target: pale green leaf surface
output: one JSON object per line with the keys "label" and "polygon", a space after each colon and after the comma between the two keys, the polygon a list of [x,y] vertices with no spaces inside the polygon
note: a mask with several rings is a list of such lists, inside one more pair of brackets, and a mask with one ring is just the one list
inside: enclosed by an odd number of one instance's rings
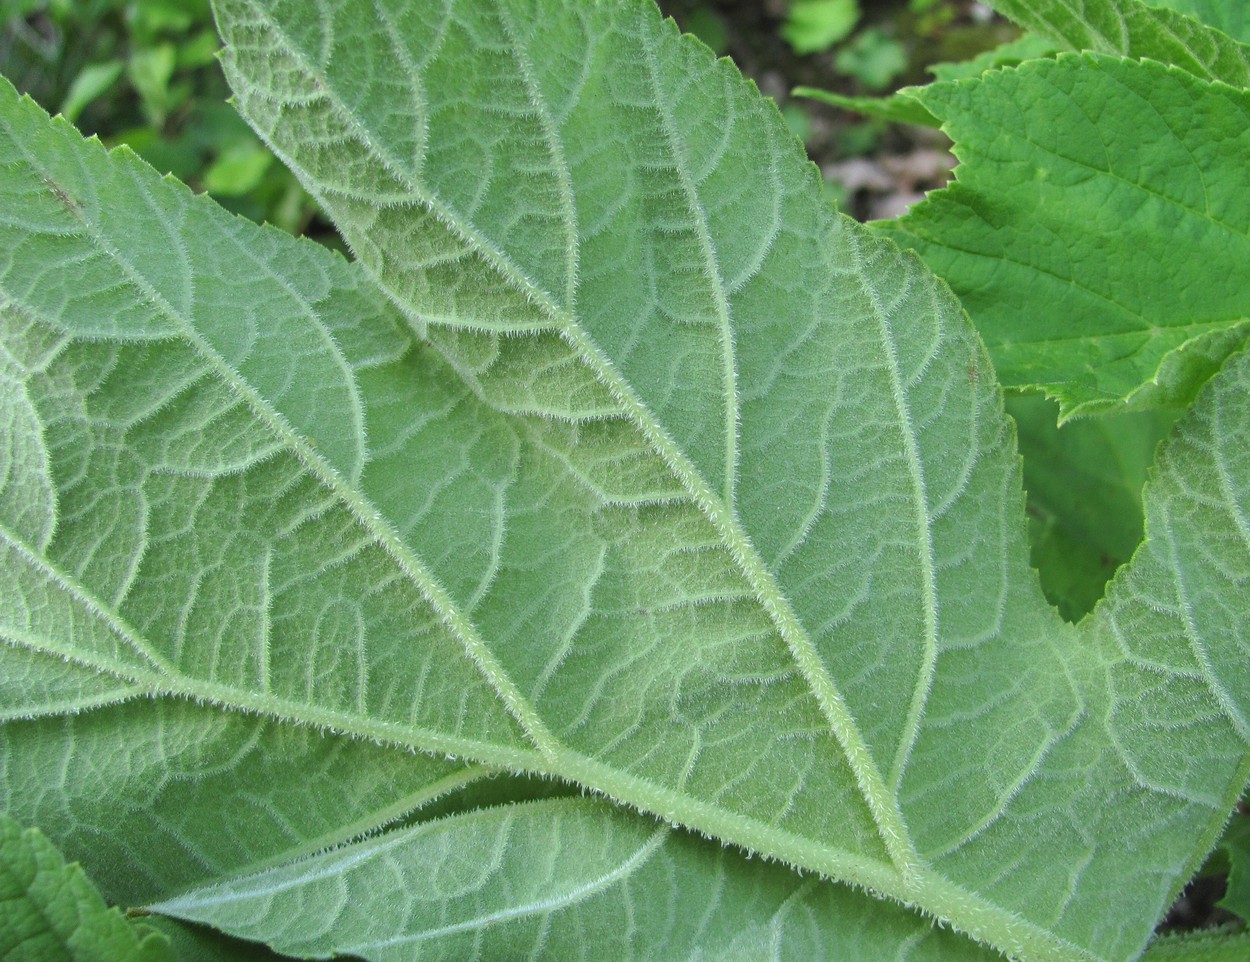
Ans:
{"label": "pale green leaf surface", "polygon": [[[740,90],[733,74],[629,6],[558,10],[470,4],[420,16],[383,5],[372,17],[349,5],[324,6],[312,17],[288,5],[228,4],[217,8],[231,46],[226,62],[242,108],[333,214],[363,262],[404,309],[432,324],[515,332],[554,328],[605,384],[713,523],[769,612],[850,759],[884,837],[894,821],[873,791],[877,766],[899,785],[899,804],[921,857],[949,857],[953,873],[972,887],[1000,877],[1003,860],[973,840],[1022,832],[1040,784],[1078,780],[1072,758],[1097,756],[1107,748],[1100,724],[1080,718],[1071,688],[1089,681],[1025,572],[1020,527],[1003,522],[1016,481],[989,437],[973,468],[949,439],[1002,422],[982,405],[976,348],[956,348],[959,326],[951,316],[929,338],[916,287],[876,281],[899,268],[840,221],[822,227],[832,275],[874,277],[862,287],[780,283],[810,256],[815,204],[796,209],[786,188],[811,174],[787,169],[757,130],[777,122]],[[1075,909],[1083,898],[1069,891],[1038,912],[1034,878],[994,887],[1019,911],[1119,951],[1139,939]],[[862,459],[845,460],[844,418],[871,429],[879,450],[886,432],[900,440],[900,495],[924,520],[909,532],[909,512],[886,509],[865,526],[863,509],[894,488],[892,461],[874,463],[871,482],[860,486]],[[1077,808],[1053,813],[1049,845],[1067,818],[1074,860],[1093,865],[1087,878],[1120,870],[1084,838],[1084,826],[1120,788],[1111,773]],[[800,514],[825,475],[802,439],[831,437],[826,470],[840,483],[814,513]],[[999,760],[1021,777],[986,783],[974,733],[993,734]],[[1135,849],[1159,826],[1145,804],[1119,824]],[[837,332],[841,365],[807,381],[825,332]],[[1145,869],[1135,898],[1163,903],[1163,864],[1176,850]],[[1197,795],[1170,810],[1174,818],[1216,821],[1214,798]],[[873,613],[846,606],[846,579],[872,578]],[[995,540],[1006,555],[999,599],[969,588],[989,582]],[[918,658],[935,669],[918,688],[886,673]],[[436,283],[453,262],[459,278],[478,278],[478,297]],[[779,316],[801,332],[801,356],[777,340]],[[727,410],[720,450],[709,450],[716,408]],[[910,541],[921,549],[908,563],[881,547]],[[727,215],[748,196],[763,210],[752,219]],[[899,638],[929,638],[932,648],[900,652]],[[888,320],[911,316],[908,338],[894,338]],[[1101,902],[1107,887],[1080,880],[1074,887]],[[406,65],[400,75],[368,67],[369,58]],[[508,404],[507,384],[496,380],[487,396]],[[900,719],[916,733],[901,743],[891,734]],[[860,732],[874,763],[866,768],[854,742]],[[618,156],[615,179],[604,170],[606,149]],[[988,702],[967,703],[972,678]],[[835,406],[822,417],[813,403],[832,396]],[[801,410],[806,429],[782,432]],[[774,231],[769,199],[785,213]],[[910,692],[910,702],[889,702],[889,692]],[[498,313],[507,292],[514,292],[510,314]],[[406,242],[419,224],[425,247]],[[806,638],[826,659],[811,663]],[[860,731],[846,728],[843,701]],[[1029,807],[1014,807],[1028,783]],[[955,416],[971,400],[975,416]],[[780,376],[777,357],[793,365]]]}
{"label": "pale green leaf surface", "polygon": [[1227,283],[1250,258],[1250,194],[1243,189],[1246,156],[1250,156],[1250,93],[1204,82],[1162,64],[1063,54],[1055,61],[1035,61],[974,80],[928,87],[914,94],[942,120],[961,160],[954,183],[930,196],[899,221],[876,226],[916,250],[956,290],[986,341],[1004,385],[1044,390],[1060,400],[1063,417],[1120,407],[1182,406],[1250,331],[1250,299],[1241,285]]}
{"label": "pale green leaf surface", "polygon": [[[1246,6],[1239,0],[1213,0],[1208,4],[1200,0],[1161,0],[1148,5],[1137,0],[991,0],[990,6],[1028,30],[1033,31],[1068,49],[1155,60],[1175,65],[1203,79],[1220,81],[1240,88],[1250,87],[1250,45],[1244,30]],[[1237,40],[1216,27],[1236,29]],[[1202,15],[1206,23],[1184,14],[1181,10]]]}
{"label": "pale green leaf surface", "polygon": [[0,954],[8,962],[172,962],[173,956],[166,938],[148,927],[129,923],[118,909],[109,907],[78,864],[66,864],[57,848],[37,829],[25,829],[6,813],[0,813]]}
{"label": "pale green leaf surface", "polygon": [[[39,550],[45,549],[56,527],[56,496],[41,422],[26,390],[26,379],[56,353],[58,338],[41,331],[10,304],[0,302],[0,322],[6,337],[0,345],[0,455],[0,522]],[[0,719],[74,711],[123,698],[137,690],[126,683],[77,666],[57,657],[26,649],[0,645]],[[18,364],[18,353],[26,357],[26,366]]]}
{"label": "pale green leaf surface", "polygon": [[[68,480],[59,490],[60,528],[46,552],[6,528],[3,571],[12,640],[74,638],[44,648],[129,679],[211,698],[215,685],[252,690],[250,706],[294,714],[280,702],[315,703],[321,721],[341,711],[373,718],[375,736],[390,727],[421,728],[426,710],[450,713],[429,727],[463,738],[520,743],[521,736],[461,643],[441,623],[416,586],[393,580],[392,534],[357,489],[343,493],[363,469],[363,413],[354,380],[330,332],[316,320],[324,308],[350,339],[353,325],[385,308],[355,293],[337,261],[310,261],[309,245],[291,246],[274,230],[259,235],[182,190],[153,190],[148,168],[131,155],[109,165],[100,147],[70,160],[78,135],[42,123],[0,143],[8,161],[31,173],[4,183],[21,200],[1,228],[10,252],[5,290],[29,317],[47,317],[63,335],[54,356],[26,381],[44,394],[43,433],[55,471]],[[421,638],[422,657],[367,663],[360,634],[384,624],[393,645]],[[409,346],[379,324],[359,363],[366,368]],[[45,341],[22,330],[9,349],[43,358]],[[198,284],[199,277],[220,277],[217,264],[241,257],[247,263],[226,283]],[[371,666],[384,674],[366,690],[360,682]],[[36,155],[61,182],[27,166]],[[434,686],[447,692],[442,700],[419,697]],[[320,637],[323,647],[309,651],[307,637]]]}
{"label": "pale green leaf surface", "polygon": [[[668,460],[674,505],[644,512],[658,540],[637,555],[617,549],[594,585],[598,613],[555,636],[578,638],[561,664],[543,656],[535,632],[525,651],[500,646],[524,690],[537,691],[549,728],[613,766],[716,803],[700,820],[688,802],[648,800],[645,806],[781,854],[790,843],[729,828],[723,816],[778,811],[775,790],[785,789],[781,825],[818,838],[844,776],[826,760],[845,753],[893,859],[909,862],[888,784],[923,795],[967,751],[956,665],[972,647],[1013,659],[1003,637],[1044,635],[1050,612],[1024,601],[1035,589],[1025,571],[1022,537],[1005,545],[1005,502],[968,493],[1009,491],[1015,469],[1002,446],[1005,427],[990,385],[974,377],[983,360],[951,304],[915,270],[784,185],[812,184],[811,172],[778,135],[777,117],[728,67],[658,25],[644,7],[618,25],[592,7],[575,17],[526,15],[526,25],[561,25],[556,35],[508,39],[517,24],[485,7],[436,24],[441,45],[422,36],[419,16],[402,25],[323,9],[324,20],[218,10],[233,46],[226,59],[243,107],[342,225],[357,252],[403,306],[433,324],[455,324],[457,355],[473,343],[469,330],[561,330],[557,337],[532,338],[533,370],[587,370],[619,394],[616,435],[652,445]],[[802,682],[792,703],[820,709],[802,724],[808,734],[749,752],[735,763],[717,747],[725,724],[741,725],[742,715],[706,715],[692,731],[654,726],[646,718],[672,718],[671,707],[633,696],[641,717],[621,731],[621,720],[586,698],[585,672],[608,669],[615,685],[646,692],[662,660],[642,660],[615,612],[647,618],[646,636],[678,630],[703,667],[721,659],[718,607],[703,588],[698,631],[680,629],[686,606],[659,582],[658,604],[638,592],[650,579],[637,567],[678,542],[701,546],[700,566],[720,561],[719,541],[746,582],[718,593],[736,604],[755,594],[770,622],[753,629],[753,658],[779,658],[754,678]],[[1004,750],[1005,768],[1033,765],[1039,734],[1043,743],[1076,711],[1075,695],[1035,657],[988,683],[992,722],[1039,713],[1045,722]],[[502,591],[511,574],[502,570],[477,615],[487,637],[512,637],[516,593]],[[411,63],[420,58],[424,72],[408,74],[412,91],[373,85],[395,83],[355,59],[402,36],[403,50],[372,55]],[[276,96],[251,89],[238,72],[246,64],[309,89]],[[522,411],[506,370],[475,376],[489,400]],[[1016,778],[981,783],[967,809],[994,809]],[[562,63],[583,62],[595,95],[567,89]],[[389,108],[401,100],[422,111],[419,123],[396,126]],[[1001,596],[965,602],[967,585],[979,579],[1000,586]],[[566,406],[536,410],[550,418],[600,418],[603,401],[585,415]],[[839,842],[874,858],[852,823],[839,826]],[[739,120],[730,126],[692,108],[701,96]],[[711,693],[683,682],[682,718]],[[624,155],[616,182],[604,178],[602,150]],[[893,339],[889,322],[903,316],[921,323],[906,339]],[[750,221],[736,211],[750,197],[766,204],[766,217]],[[568,129],[576,161],[565,161],[553,116]],[[938,593],[951,598],[939,638],[932,602]],[[806,267],[821,284],[799,281],[796,273],[820,251],[831,263]],[[834,873],[884,885],[850,860]],[[856,344],[852,364],[830,367],[839,344]],[[940,653],[949,653],[952,676],[931,680]],[[915,832],[927,830],[934,805],[918,804]],[[537,197],[534,216],[517,218],[518,198]],[[1006,578],[1000,552],[1008,545],[1019,578]],[[401,161],[430,128],[430,151]],[[823,727],[843,746],[831,756],[818,733]],[[458,105],[456,113],[420,105],[429,97]],[[709,780],[723,763],[733,794]],[[864,810],[852,799],[837,805],[842,818]],[[425,194],[418,170],[449,196]],[[1040,704],[1022,693],[1035,684],[1047,691]],[[576,257],[551,255],[579,237]],[[454,263],[457,285],[435,284]],[[423,245],[400,243],[421,224]],[[942,451],[940,434],[951,431],[961,439]],[[769,726],[780,731],[791,723],[774,712]],[[545,678],[544,665],[560,664],[560,676]],[[304,67],[302,57],[324,58],[324,66]]]}
{"label": "pale green leaf surface", "polygon": [[563,799],[484,809],[397,831],[261,873],[194,890],[151,907],[154,911],[209,924],[300,958],[324,958],[346,953],[372,962],[463,961],[509,958],[659,962],[663,960],[812,960],[987,960],[997,957],[940,928],[917,928],[915,917],[900,906],[865,900],[862,895],[773,865],[746,862],[743,855],[590,799]]}
{"label": "pale green leaf surface", "polygon": [[376,830],[483,774],[459,764],[267,719],[192,704],[183,699],[145,698],[76,715],[8,723],[0,731],[0,809],[42,827],[68,856],[86,865],[110,902],[134,906],[198,885],[316,852]]}
{"label": "pale green leaf surface", "polygon": [[[56,527],[56,495],[49,473],[48,455],[42,434],[42,425],[27,393],[25,383],[29,371],[20,367],[16,359],[0,348],[0,488],[0,522],[19,533],[40,551],[46,546]],[[0,311],[5,331],[17,332],[23,324],[10,305],[0,302]]]}
{"label": "pale green leaf surface", "polygon": [[83,666],[60,656],[0,643],[0,720],[5,720],[71,713],[123,700],[143,692],[142,688]]}
{"label": "pale green leaf surface", "polygon": [[[281,20],[253,7],[219,7],[240,102],[335,215],[366,266],[428,340],[412,337],[362,274],[326,252],[241,223],[157,178],[124,151],[110,155],[9,96],[4,113],[0,290],[56,349],[43,365],[27,334],[11,337],[44,438],[61,521],[45,549],[5,527],[3,637],[159,692],[270,715],[275,739],[312,725],[568,779],[720,838],[902,899],[1023,959],[1121,958],[1139,950],[1197,846],[1208,844],[1245,780],[1244,733],[1215,693],[1231,660],[1221,649],[1206,689],[1159,688],[1142,701],[1157,718],[1205,710],[1204,752],[1153,784],[1117,751],[1127,732],[1146,744],[1159,733],[1117,715],[1099,650],[1053,615],[1028,569],[1018,465],[988,361],[954,300],[919,264],[826,210],[817,181],[775,111],[733,72],[638,3],[520,11],[480,4],[445,11],[402,6],[291,8]],[[93,730],[116,753],[125,717],[160,731],[181,701],[161,698],[6,726],[5,791],[66,832],[98,799],[27,790]],[[1244,636],[1244,625],[1191,635],[1170,620],[1156,627],[1173,658]],[[1117,678],[1145,688],[1157,669],[1125,660]],[[193,796],[173,837],[207,831]],[[351,780],[338,773],[316,783],[337,800]],[[335,834],[316,823],[292,831],[292,843]],[[108,776],[132,793],[144,782],[119,767]],[[211,847],[201,877],[230,871]],[[274,780],[276,813],[296,778]],[[1228,532],[1228,512],[1201,520]]]}

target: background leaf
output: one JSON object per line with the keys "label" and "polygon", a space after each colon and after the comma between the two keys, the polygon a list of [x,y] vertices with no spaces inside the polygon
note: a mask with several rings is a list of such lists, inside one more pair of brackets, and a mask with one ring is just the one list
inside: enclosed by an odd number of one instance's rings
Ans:
{"label": "background leaf", "polygon": [[[1023,27],[1071,50],[1084,50],[1136,58],[1148,58],[1177,66],[1202,79],[1219,81],[1238,87],[1250,87],[1250,47],[1241,41],[1250,41],[1245,32],[1244,5],[1224,0],[1155,0],[1149,4],[1136,0],[992,0],[991,6]],[[1179,11],[1196,13],[1206,20],[1205,24]],[[1216,27],[1235,32],[1236,39]]]}
{"label": "background leaf", "polygon": [[9,962],[41,962],[48,959],[69,958],[79,962],[173,962],[168,939],[144,925],[131,925],[116,908],[109,908],[78,865],[66,864],[53,845],[36,829],[24,829],[6,814],[0,813],[0,950]]}
{"label": "background leaf", "polygon": [[[1250,331],[1250,303],[1241,287],[1226,280],[1250,254],[1250,204],[1239,180],[1250,145],[1250,94],[1196,80],[1188,74],[1153,63],[1061,55],[1057,61],[1035,61],[972,81],[934,85],[914,95],[942,121],[961,159],[954,184],[934,193],[898,222],[881,222],[878,229],[915,248],[955,288],[987,342],[1004,385],[1043,390],[1059,399],[1063,418],[1119,407],[1182,406]],[[1046,305],[1045,311],[1021,309],[1023,305]]]}
{"label": "background leaf", "polygon": [[1216,28],[1243,43],[1250,42],[1250,10],[1235,0],[1150,0],[1148,6],[1173,10],[1186,14]]}

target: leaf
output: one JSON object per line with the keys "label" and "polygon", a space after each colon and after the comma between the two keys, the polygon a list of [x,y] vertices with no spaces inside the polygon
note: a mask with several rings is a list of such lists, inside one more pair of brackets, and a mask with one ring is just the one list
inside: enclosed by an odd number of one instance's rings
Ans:
{"label": "leaf", "polygon": [[808,86],[798,86],[792,92],[792,96],[815,100],[848,110],[894,122],[933,127],[940,127],[940,122],[916,101],[909,96],[910,88],[905,87],[886,97],[871,97],[849,96],[836,92]]}
{"label": "leaf", "polygon": [[[974,957],[956,935],[939,929],[918,930],[914,916],[900,906],[866,900],[855,892],[796,875],[777,865],[748,865],[742,856],[641,818],[626,815],[600,801],[565,799],[478,810],[395,832],[262,873],[195,890],[152,907],[156,911],[212,924],[304,959],[349,954],[369,960],[611,957],[615,959],[733,959],[834,957],[852,962],[902,952],[919,961]],[[382,920],[374,895],[388,892]]]}
{"label": "leaf", "polygon": [[[1250,93],[1200,81],[1159,64],[1063,54],[1055,61],[1034,61],[972,81],[935,85],[913,94],[943,122],[961,160],[954,182],[881,231],[916,249],[957,291],[986,341],[1005,386],[1042,390],[1060,400],[1062,418],[1127,407],[1182,406],[1250,331],[1250,303],[1240,286],[1226,281],[1250,255],[1250,203],[1239,179],[1250,147]],[[1022,311],[1024,304],[1046,305],[1046,310]]]}
{"label": "leaf", "polygon": [[1222,835],[1219,846],[1228,861],[1228,878],[1226,892],[1216,904],[1220,907],[1240,917],[1244,923],[1250,920],[1250,819],[1242,808],[1237,811]]}
{"label": "leaf", "polygon": [[147,923],[167,937],[179,962],[283,962],[287,957],[278,955],[260,944],[226,936],[210,928],[181,922],[164,916],[154,915],[147,917]]}
{"label": "leaf", "polygon": [[1250,948],[1250,935],[1245,933],[1211,932],[1201,931],[1181,936],[1162,937],[1154,942],[1143,957],[1143,962],[1241,962]]}
{"label": "leaf", "polygon": [[860,11],[857,0],[794,0],[787,12],[786,19],[779,32],[797,54],[803,55],[824,51],[846,38],[854,28],[860,17]]}
{"label": "leaf", "polygon": [[[6,725],[0,732],[0,748],[5,756],[4,782],[9,809],[41,824],[67,853],[91,868],[106,896],[116,904],[141,905],[194,885],[304,856],[375,831],[448,792],[490,772],[266,719],[192,705],[177,699],[144,699],[59,719],[48,718]],[[30,793],[60,767],[74,775],[54,792]]]}
{"label": "leaf", "polygon": [[1024,61],[1053,56],[1058,52],[1053,43],[1035,34],[1025,33],[1014,39],[982,52],[967,60],[951,63],[937,63],[925,69],[939,81],[951,81],[976,78],[987,71],[1007,67],[1017,66]]}
{"label": "leaf", "polygon": [[1250,12],[1245,5],[1232,0],[1149,0],[1148,6],[1173,10],[1190,16],[1219,30],[1242,43],[1250,42]]}
{"label": "leaf", "polygon": [[[886,97],[855,97],[807,86],[798,86],[792,92],[792,96],[813,99],[846,109],[895,122],[937,127],[942,123],[909,94],[914,87],[905,87]],[[939,80],[945,81],[978,77],[987,70],[1016,65],[1024,60],[1053,55],[1055,49],[1049,42],[1032,34],[1025,35],[961,63],[941,63],[928,68]]]}
{"label": "leaf", "polygon": [[[1214,26],[1235,29],[1240,40],[1250,42],[1244,31],[1244,12],[1234,12],[1244,5],[1220,0],[1153,0],[1149,5],[1135,0],[993,0],[989,5],[1021,26],[1070,49],[1156,60],[1179,67],[1204,80],[1219,81],[1238,87],[1250,87],[1250,48]],[[1181,10],[1201,15],[1211,26],[1177,11]]]}
{"label": "leaf", "polygon": [[[0,148],[0,290],[30,324],[2,334],[44,435],[59,521],[46,547],[4,526],[0,633],[13,644],[134,685],[155,697],[5,725],[5,798],[78,848],[100,825],[121,887],[152,902],[350,843],[481,772],[434,756],[553,776],[717,838],[914,906],[910,936],[940,920],[1019,959],[1130,958],[1243,788],[1248,772],[1237,577],[1244,566],[1246,359],[1228,363],[1173,440],[1189,448],[1146,505],[1148,537],[1158,512],[1189,512],[1193,529],[1141,551],[1097,613],[1077,631],[1050,610],[1029,570],[1017,456],[988,359],[952,295],[917,262],[827,209],[817,180],[771,103],[641,3],[531,7],[472,3],[436,9],[399,3],[338,7],[219,5],[238,102],[338,221],[359,263],[242,223],[153,174],[125,150],[110,154],[7,94]],[[92,778],[31,793],[68,757]],[[1178,585],[1209,597],[1215,610],[1188,624]],[[1121,637],[1131,619],[1155,651],[1146,657]],[[222,823],[256,829],[241,847],[221,838]]]}
{"label": "leaf", "polygon": [[41,962],[56,959],[72,959],[76,962],[173,962],[168,941],[149,927],[130,924],[116,908],[109,908],[78,865],[65,863],[56,848],[36,829],[24,829],[9,816],[0,812],[0,951],[8,962]]}

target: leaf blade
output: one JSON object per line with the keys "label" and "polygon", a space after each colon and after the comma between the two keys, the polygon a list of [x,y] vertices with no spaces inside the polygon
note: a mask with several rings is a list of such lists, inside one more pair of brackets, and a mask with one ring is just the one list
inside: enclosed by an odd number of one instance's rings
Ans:
{"label": "leaf blade", "polygon": [[[1044,391],[1060,399],[1063,418],[1119,407],[1183,406],[1250,330],[1246,303],[1236,287],[1221,283],[1232,263],[1244,257],[1250,214],[1234,177],[1249,146],[1243,136],[1250,105],[1246,93],[1208,84],[1160,64],[1063,55],[971,81],[930,87],[918,95],[945,123],[964,159],[952,185],[932,195],[896,224],[879,224],[880,230],[917,249],[951,282],[976,320],[1006,386]],[[1147,104],[1150,127],[1131,131],[1097,119],[1111,106],[1126,118]],[[1023,315],[1015,306],[1023,302],[1053,304],[1054,318]],[[1102,243],[1106,236],[1116,237],[1114,250]]]}
{"label": "leaf blade", "polygon": [[[635,816],[625,816],[597,802],[567,799],[482,809],[415,827],[260,875],[226,881],[153,906],[153,910],[209,923],[306,958],[344,952],[370,959],[488,959],[522,952],[539,959],[573,958],[607,952],[620,959],[752,958],[763,952],[782,959],[831,953],[848,960],[879,958],[884,946],[906,946],[909,957],[920,959],[971,959],[991,956],[944,932],[913,933],[905,910],[885,904],[867,905],[848,892],[760,864],[747,871],[741,857]],[[368,899],[356,894],[395,884],[401,894],[382,924],[359,916]]]}

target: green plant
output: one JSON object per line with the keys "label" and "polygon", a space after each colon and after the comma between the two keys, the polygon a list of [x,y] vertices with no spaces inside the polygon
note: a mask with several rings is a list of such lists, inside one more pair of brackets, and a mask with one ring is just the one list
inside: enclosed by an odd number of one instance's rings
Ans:
{"label": "green plant", "polygon": [[850,42],[840,49],[834,59],[835,66],[841,73],[855,78],[864,87],[871,90],[879,90],[888,86],[890,82],[908,67],[907,53],[903,46],[883,29],[873,28],[861,32]]}
{"label": "green plant", "polygon": [[[1140,954],[1163,910],[1212,848],[1250,774],[1246,586],[1250,573],[1250,354],[1236,344],[1164,397],[1186,407],[1158,452],[1143,498],[1145,540],[1091,615],[1071,626],[1048,605],[1030,568],[1019,461],[992,359],[948,288],[914,256],[835,213],[776,109],[725,63],[639,2],[307,3],[216,0],[227,72],[240,110],[334,218],[357,260],[235,218],[119,149],[110,153],[6,90],[0,139],[0,442],[0,783],[10,819],[39,828],[118,905],[140,907],[185,953],[240,952],[186,921],[307,957],[743,958],[1125,960]],[[1056,71],[1177,81],[1177,71],[1115,58],[1064,56],[1010,76],[1053,78]],[[976,103],[976,80],[925,96],[926,110]],[[1240,105],[1246,92],[1187,75],[1225,101]],[[1205,941],[1203,952],[1245,953],[1245,941]]]}
{"label": "green plant", "polygon": [[780,30],[781,35],[799,55],[826,51],[849,35],[860,19],[859,0],[791,0],[785,21]]}

